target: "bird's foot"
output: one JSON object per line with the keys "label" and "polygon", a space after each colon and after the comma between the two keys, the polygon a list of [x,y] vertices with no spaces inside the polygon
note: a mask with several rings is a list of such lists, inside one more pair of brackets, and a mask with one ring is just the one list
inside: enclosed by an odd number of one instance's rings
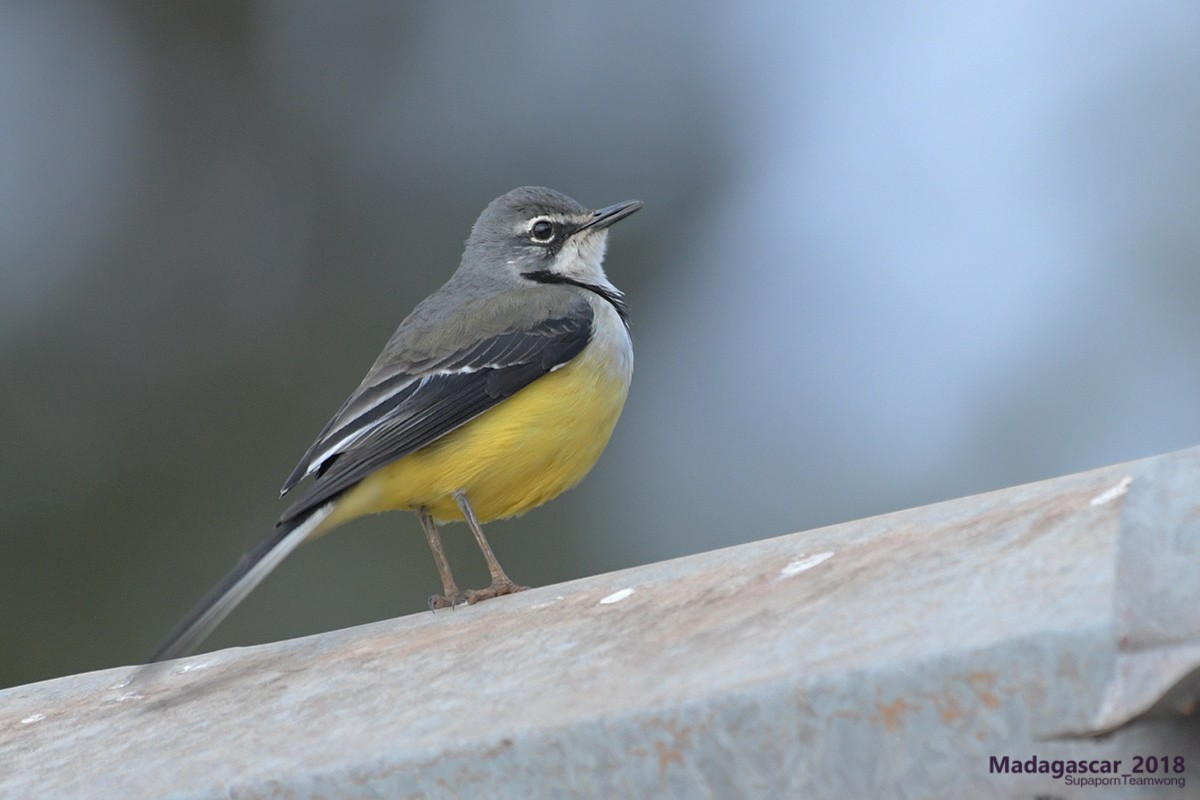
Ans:
{"label": "bird's foot", "polygon": [[444,608],[452,608],[464,604],[472,605],[481,601],[526,590],[531,587],[518,585],[507,579],[502,580],[494,580],[490,586],[484,589],[460,591],[450,596],[442,595],[431,595],[428,600],[428,604],[431,611]]}
{"label": "bird's foot", "polygon": [[473,604],[491,598],[523,591],[530,587],[518,585],[505,577],[501,580],[494,580],[489,587],[478,590],[470,590],[466,592],[466,603]]}

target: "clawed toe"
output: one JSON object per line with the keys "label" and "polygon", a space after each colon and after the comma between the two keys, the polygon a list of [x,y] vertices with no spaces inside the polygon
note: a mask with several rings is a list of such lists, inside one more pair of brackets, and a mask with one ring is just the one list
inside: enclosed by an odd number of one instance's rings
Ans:
{"label": "clawed toe", "polygon": [[465,603],[469,604],[476,601],[470,599],[470,592],[463,592],[461,591],[451,596],[432,594],[428,599],[428,606],[431,611],[443,608],[452,608]]}

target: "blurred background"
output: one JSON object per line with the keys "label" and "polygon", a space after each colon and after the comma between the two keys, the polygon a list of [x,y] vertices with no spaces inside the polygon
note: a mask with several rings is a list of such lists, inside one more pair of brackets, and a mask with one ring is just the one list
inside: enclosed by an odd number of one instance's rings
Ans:
{"label": "blurred background", "polygon": [[[1200,444],[1200,7],[1195,2],[1010,4],[749,3],[433,4],[410,2],[86,2],[0,3],[0,687],[141,660],[183,613],[275,523],[281,483],[406,312],[454,270],[471,223],[490,199],[519,184],[548,184],[594,207],[638,197],[647,207],[612,231],[607,270],[633,307],[637,368],[630,399],[607,453],[583,486],[523,518],[488,527],[497,554],[515,580],[543,585]],[[296,552],[205,644],[207,649],[279,639],[420,611],[441,584],[413,515],[391,514],[357,522]],[[446,537],[461,585],[486,585],[487,573],[465,527],[453,526]]]}

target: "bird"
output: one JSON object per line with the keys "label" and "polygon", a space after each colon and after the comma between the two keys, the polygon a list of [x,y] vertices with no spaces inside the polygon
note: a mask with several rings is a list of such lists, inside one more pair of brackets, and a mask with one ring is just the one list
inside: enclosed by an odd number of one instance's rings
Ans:
{"label": "bird", "polygon": [[[482,524],[523,514],[581,482],[606,447],[627,398],[634,366],[628,311],[623,293],[608,280],[603,267],[609,227],[643,207],[636,199],[592,210],[552,188],[524,186],[510,191],[489,203],[472,227],[459,265],[444,285],[418,304],[397,328],[366,375],[319,434],[282,486],[281,497],[311,478],[282,514],[272,534],[252,550],[180,621],[148,659],[152,664],[189,654],[280,562],[302,544],[354,518],[388,510],[412,510],[428,541],[444,590],[429,599],[431,609],[469,604],[523,590],[503,570],[484,535]],[[487,563],[492,582],[484,589],[463,591],[456,584],[443,548],[439,526],[465,520]]]}

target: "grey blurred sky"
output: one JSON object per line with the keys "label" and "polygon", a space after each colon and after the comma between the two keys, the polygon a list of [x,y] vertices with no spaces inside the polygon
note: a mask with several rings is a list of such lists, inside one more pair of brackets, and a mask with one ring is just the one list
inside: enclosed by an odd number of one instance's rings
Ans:
{"label": "grey blurred sky", "polygon": [[[640,197],[647,208],[614,230],[607,268],[633,305],[637,369],[628,406],[608,452],[582,487],[522,519],[492,525],[494,547],[516,580],[544,584],[1186,447],[1200,441],[1200,7],[1194,3],[822,4],[422,4],[397,2],[0,3],[0,412],[0,601],[0,686],[140,660],[177,618],[275,522],[278,486],[405,313],[452,272],[471,222],[490,199],[519,184],[547,184],[594,206]],[[281,638],[417,611],[440,584],[415,520],[399,513],[356,523],[297,552],[210,640],[212,648]],[[487,582],[468,534],[451,530],[451,556],[466,584]]]}

